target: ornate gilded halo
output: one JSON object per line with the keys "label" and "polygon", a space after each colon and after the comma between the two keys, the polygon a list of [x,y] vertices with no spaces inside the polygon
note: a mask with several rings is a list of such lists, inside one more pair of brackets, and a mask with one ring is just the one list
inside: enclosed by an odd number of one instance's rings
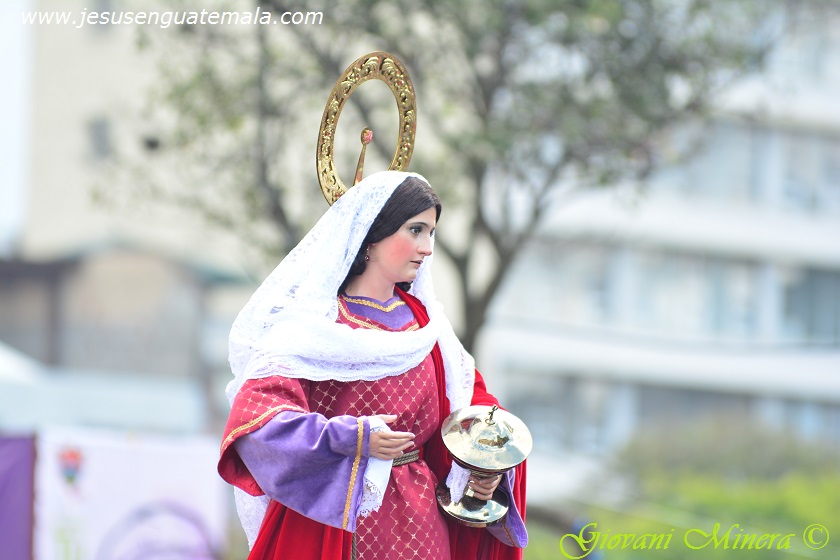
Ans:
{"label": "ornate gilded halo", "polygon": [[316,163],[320,187],[328,203],[332,205],[347,189],[338,174],[335,163],[334,140],[340,112],[354,90],[361,84],[371,79],[379,79],[386,83],[394,95],[399,113],[399,136],[395,152],[389,170],[407,170],[414,146],[416,130],[416,100],[413,86],[406,70],[400,61],[388,52],[374,51],[361,57],[354,62],[342,73],[331,92],[322,117],[317,144]]}

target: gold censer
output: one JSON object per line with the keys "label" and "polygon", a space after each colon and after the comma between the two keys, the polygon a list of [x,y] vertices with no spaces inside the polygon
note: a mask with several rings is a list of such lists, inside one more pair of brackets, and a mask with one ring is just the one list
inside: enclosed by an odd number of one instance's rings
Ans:
{"label": "gold censer", "polygon": [[[502,475],[525,460],[533,448],[532,437],[526,425],[516,416],[495,406],[474,405],[457,410],[446,418],[441,429],[444,444],[452,455],[455,462],[466,469],[470,470],[473,477],[484,478]],[[443,511],[465,525],[473,527],[486,527],[501,522],[509,508],[509,498],[505,492],[498,487],[489,501],[482,500],[466,494],[457,502],[452,502],[449,489],[442,483],[437,490],[438,504]]]}

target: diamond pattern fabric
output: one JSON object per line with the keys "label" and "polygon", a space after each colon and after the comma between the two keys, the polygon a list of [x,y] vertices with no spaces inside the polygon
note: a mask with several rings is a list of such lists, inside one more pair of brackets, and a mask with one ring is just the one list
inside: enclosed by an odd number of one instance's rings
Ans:
{"label": "diamond pattern fabric", "polygon": [[[447,525],[437,507],[434,490],[438,481],[425,462],[421,459],[405,465],[392,468],[391,479],[381,507],[359,521],[356,533],[358,560],[450,560]],[[396,431],[412,431],[415,435],[415,445],[421,447],[440,426],[438,395],[432,358],[428,356],[421,364],[401,375],[373,381],[360,381],[345,383],[330,381],[314,382],[301,380],[301,385],[308,397],[313,412],[319,412],[328,417],[343,414],[366,416],[381,414],[395,414],[399,418],[389,426]],[[378,328],[392,330],[416,329],[416,319],[404,314],[405,308],[394,308],[401,324],[393,328],[392,322],[381,316],[381,309],[357,303],[351,304],[342,301],[338,320],[356,328]],[[379,321],[374,321],[365,315],[376,316]]]}

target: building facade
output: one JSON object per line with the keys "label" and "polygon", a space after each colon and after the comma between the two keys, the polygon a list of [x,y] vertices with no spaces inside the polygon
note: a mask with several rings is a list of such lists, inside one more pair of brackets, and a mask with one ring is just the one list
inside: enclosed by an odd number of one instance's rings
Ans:
{"label": "building facade", "polygon": [[[0,415],[0,429],[33,427],[46,422],[182,431],[220,430],[227,404],[222,391],[230,376],[227,360],[227,336],[231,322],[254,287],[242,267],[243,244],[234,235],[209,230],[190,208],[158,208],[153,200],[106,204],[94,197],[95,192],[124,190],[126,183],[144,178],[115,172],[127,162],[145,155],[148,175],[158,172],[152,147],[156,124],[144,120],[144,106],[158,77],[155,56],[138,48],[141,30],[132,25],[78,25],[24,22],[26,15],[68,14],[77,19],[86,11],[130,10],[138,7],[131,1],[45,0],[13,0],[0,7],[0,70],[10,84],[0,92],[0,145],[4,155],[0,169],[0,343],[35,360],[43,376],[28,385],[7,390],[5,414]],[[101,415],[84,409],[97,398],[114,403]],[[150,406],[166,392],[172,397],[170,405]],[[120,413],[133,396],[138,405]]]}
{"label": "building facade", "polygon": [[674,134],[673,145],[687,147],[692,157],[666,162],[641,190],[618,188],[609,193],[589,193],[554,211],[517,263],[495,305],[480,343],[483,368],[500,372],[509,404],[533,427],[546,449],[604,456],[618,450],[636,435],[667,427],[683,427],[723,419],[739,424],[789,432],[805,439],[840,448],[840,109],[834,100],[840,98],[840,19],[802,13],[802,18],[772,56],[763,74],[744,80],[723,95],[712,121],[698,134],[687,129]]}

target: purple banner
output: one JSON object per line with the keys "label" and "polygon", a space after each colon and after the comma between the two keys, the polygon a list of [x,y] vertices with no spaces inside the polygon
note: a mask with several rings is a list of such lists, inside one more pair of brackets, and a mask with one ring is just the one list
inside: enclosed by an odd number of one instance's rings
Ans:
{"label": "purple banner", "polygon": [[32,560],[34,481],[35,441],[34,437],[14,437],[0,436],[0,557],[4,560]]}

